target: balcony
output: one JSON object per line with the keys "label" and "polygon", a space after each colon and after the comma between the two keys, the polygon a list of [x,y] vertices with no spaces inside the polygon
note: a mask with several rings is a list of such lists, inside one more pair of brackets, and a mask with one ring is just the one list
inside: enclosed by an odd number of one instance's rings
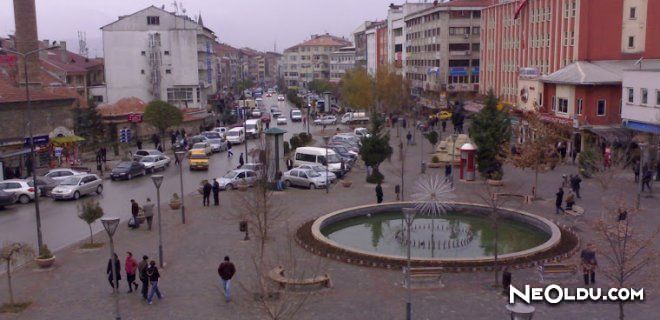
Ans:
{"label": "balcony", "polygon": [[457,51],[450,51],[449,54],[451,56],[469,56],[471,55],[471,51],[469,50],[461,50]]}

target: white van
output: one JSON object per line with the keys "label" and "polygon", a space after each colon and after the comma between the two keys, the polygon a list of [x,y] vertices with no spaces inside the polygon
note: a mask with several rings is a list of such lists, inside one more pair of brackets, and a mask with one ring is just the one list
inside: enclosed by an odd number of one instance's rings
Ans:
{"label": "white van", "polygon": [[[306,164],[313,165],[315,164],[326,165],[325,156],[326,158],[326,149],[318,147],[300,147],[295,149],[294,164],[294,168]],[[334,173],[338,176],[342,176],[341,167],[341,158],[334,150],[327,150],[328,159],[327,163],[328,167],[328,170]]]}
{"label": "white van", "polygon": [[342,124],[361,123],[366,123],[370,120],[369,119],[368,115],[364,112],[348,112],[343,115],[342,116],[340,121]]}
{"label": "white van", "polygon": [[290,110],[290,117],[292,122],[302,121],[302,114],[301,110],[297,109],[294,109]]}
{"label": "white van", "polygon": [[243,127],[235,127],[226,132],[226,137],[227,141],[228,141],[232,144],[240,144],[244,142],[245,140],[245,132]]}
{"label": "white van", "polygon": [[246,134],[248,138],[254,138],[258,136],[260,119],[249,119],[245,121],[245,124]]}

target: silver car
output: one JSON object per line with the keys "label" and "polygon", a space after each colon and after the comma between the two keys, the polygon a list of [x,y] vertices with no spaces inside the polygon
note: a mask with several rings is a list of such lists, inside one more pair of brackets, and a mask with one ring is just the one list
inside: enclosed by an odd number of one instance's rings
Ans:
{"label": "silver car", "polygon": [[293,169],[284,173],[282,179],[287,187],[294,185],[305,187],[308,187],[309,189],[324,188],[326,187],[326,178],[313,170],[307,169]]}
{"label": "silver car", "polygon": [[325,115],[327,116],[323,116],[314,120],[314,125],[334,125],[337,123],[337,119],[335,116],[329,115]]}
{"label": "silver car", "polygon": [[143,164],[145,168],[148,173],[152,173],[159,170],[165,170],[169,166],[171,161],[170,158],[164,155],[148,155],[150,156],[145,156],[141,158],[139,162]]}
{"label": "silver car", "polygon": [[83,195],[96,193],[100,195],[103,190],[102,180],[96,174],[85,174],[83,175],[73,176],[65,180],[51,191],[51,197],[56,200],[65,199],[70,199],[77,200]]}
{"label": "silver car", "polygon": [[35,188],[31,187],[26,180],[16,179],[6,180],[0,181],[0,189],[8,193],[14,193],[17,197],[17,202],[20,202],[22,204],[26,204],[35,199]]}
{"label": "silver car", "polygon": [[236,188],[240,184],[244,183],[251,187],[257,180],[257,174],[255,171],[246,169],[236,169],[228,172],[223,176],[217,179],[219,183],[221,190],[231,190]]}
{"label": "silver car", "polygon": [[219,152],[224,151],[228,149],[227,141],[221,138],[213,138],[208,140],[213,152]]}
{"label": "silver car", "polygon": [[81,172],[66,168],[61,168],[59,169],[54,169],[50,170],[47,174],[44,175],[45,177],[60,181],[61,181],[71,176],[83,174],[83,172]]}
{"label": "silver car", "polygon": [[[298,167],[296,168],[299,169],[308,170],[312,170],[320,174],[321,174],[324,180],[326,175],[326,170],[327,170],[325,166],[319,164],[315,165],[305,164]],[[331,183],[335,181],[337,177],[333,172],[329,171],[327,171],[328,177],[327,181],[331,182]]]}

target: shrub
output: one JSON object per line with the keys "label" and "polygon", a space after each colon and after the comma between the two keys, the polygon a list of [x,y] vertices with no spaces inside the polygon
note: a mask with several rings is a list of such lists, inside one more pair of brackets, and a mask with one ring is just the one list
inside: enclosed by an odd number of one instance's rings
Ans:
{"label": "shrub", "polygon": [[434,163],[439,163],[440,161],[438,157],[439,156],[435,156],[435,155],[431,158],[431,162]]}
{"label": "shrub", "polygon": [[47,245],[42,245],[40,252],[41,252],[38,257],[40,259],[49,259],[53,257],[53,255],[51,251],[49,249]]}
{"label": "shrub", "polygon": [[290,146],[292,150],[294,150],[299,147],[303,145],[302,144],[300,137],[297,135],[293,135],[290,139]]}
{"label": "shrub", "polygon": [[283,143],[284,154],[288,154],[291,150],[291,146],[290,146],[289,142],[285,141]]}

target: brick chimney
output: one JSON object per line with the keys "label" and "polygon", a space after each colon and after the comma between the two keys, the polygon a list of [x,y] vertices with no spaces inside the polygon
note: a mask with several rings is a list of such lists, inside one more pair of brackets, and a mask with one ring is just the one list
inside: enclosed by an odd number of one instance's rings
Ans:
{"label": "brick chimney", "polygon": [[59,41],[59,46],[60,58],[62,63],[66,63],[68,62],[67,45],[65,41]]}
{"label": "brick chimney", "polygon": [[[15,24],[15,46],[18,52],[23,53],[38,49],[39,43],[37,32],[37,24],[36,17],[35,0],[13,0]],[[27,64],[29,80],[30,85],[40,86],[40,71],[38,54],[34,54],[27,57]],[[25,61],[20,57],[19,72],[19,77],[21,86],[25,83],[24,65]]]}

